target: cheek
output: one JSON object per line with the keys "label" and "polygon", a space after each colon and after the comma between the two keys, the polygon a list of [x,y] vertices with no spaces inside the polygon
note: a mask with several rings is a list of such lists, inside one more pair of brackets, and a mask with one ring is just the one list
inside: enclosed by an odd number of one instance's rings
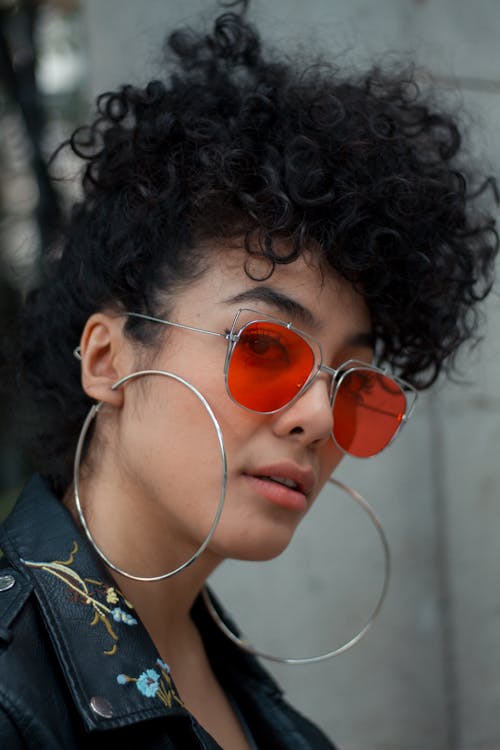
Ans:
{"label": "cheek", "polygon": [[328,443],[325,445],[320,454],[320,473],[321,485],[323,488],[324,485],[343,459],[344,453],[334,445],[333,441],[329,439]]}
{"label": "cheek", "polygon": [[[195,481],[198,476],[215,474],[219,476],[221,461],[221,449],[216,424],[220,429],[228,461],[232,458],[236,460],[239,449],[247,442],[255,428],[253,415],[244,411],[229,398],[225,389],[223,374],[218,372],[196,372],[192,378],[181,376],[195,387],[203,399],[190,390],[188,386],[164,376],[164,380],[148,397],[147,410],[142,416],[142,435],[146,434],[151,458],[157,462],[165,461],[165,471],[169,466],[169,472],[184,475]],[[203,400],[205,399],[213,414],[213,420]]]}
{"label": "cheek", "polygon": [[171,379],[167,382],[168,390],[166,398],[170,399],[171,417],[179,425],[184,421],[196,428],[205,423],[211,426],[211,421],[206,407],[202,401],[205,400],[217,418],[221,419],[230,401],[226,393],[223,368],[220,353],[216,356],[211,352],[200,352],[198,356],[194,356],[191,350],[183,351],[161,363],[160,368],[175,374],[183,379],[186,384]]}
{"label": "cheek", "polygon": [[[219,355],[216,359],[204,358],[196,363],[191,362],[191,369],[188,362],[177,363],[176,371],[192,385],[207,402],[220,428],[228,453],[245,441],[259,428],[263,421],[262,415],[255,414],[243,408],[232,400],[227,391],[221,359]],[[174,382],[171,391],[175,400],[175,410],[172,406],[171,416],[172,422],[176,424],[179,431],[178,435],[184,437],[190,443],[206,435],[210,445],[215,444],[217,436],[214,424],[201,400],[185,386]],[[198,448],[206,447],[205,443],[198,443]]]}

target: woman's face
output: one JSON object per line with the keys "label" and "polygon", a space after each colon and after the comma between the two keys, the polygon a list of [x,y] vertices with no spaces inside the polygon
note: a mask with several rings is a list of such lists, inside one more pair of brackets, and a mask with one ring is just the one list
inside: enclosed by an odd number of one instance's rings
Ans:
{"label": "woman's face", "polygon": [[[221,426],[227,455],[227,492],[223,513],[209,549],[218,556],[245,559],[269,559],[286,548],[298,524],[343,456],[331,441],[332,412],[329,400],[330,378],[322,373],[298,400],[274,414],[257,414],[240,407],[226,394],[224,368],[227,345],[225,339],[167,326],[158,356],[147,366],[177,374],[192,383],[208,400]],[[218,504],[221,482],[221,459],[214,427],[202,405],[185,386],[163,376],[146,376],[123,386],[123,404],[119,412],[117,439],[111,458],[115,472],[113,483],[127,500],[123,506],[136,514],[137,526],[149,523],[150,528],[139,531],[153,544],[176,550],[174,564],[188,558],[206,537]],[[320,342],[325,364],[335,367],[350,358],[371,361],[371,327],[367,306],[350,284],[303,257],[288,265],[277,265],[268,281],[253,281],[244,271],[245,250],[222,250],[216,253],[204,275],[178,294],[167,318],[172,321],[221,333],[228,331],[239,308],[249,308],[290,322]],[[269,478],[306,483],[299,491]],[[269,270],[252,260],[252,276]]]}

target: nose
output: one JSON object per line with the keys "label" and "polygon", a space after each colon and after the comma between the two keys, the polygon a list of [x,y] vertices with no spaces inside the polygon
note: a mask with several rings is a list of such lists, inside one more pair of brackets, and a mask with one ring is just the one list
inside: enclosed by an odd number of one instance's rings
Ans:
{"label": "nose", "polygon": [[306,444],[324,444],[330,439],[333,425],[333,416],[330,398],[331,382],[331,374],[321,372],[318,376],[299,398],[274,416],[273,428],[276,434],[280,436],[294,435]]}

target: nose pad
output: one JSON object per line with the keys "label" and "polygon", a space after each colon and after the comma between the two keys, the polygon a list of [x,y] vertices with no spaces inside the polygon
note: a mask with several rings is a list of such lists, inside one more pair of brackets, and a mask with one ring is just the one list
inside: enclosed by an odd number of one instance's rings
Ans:
{"label": "nose pad", "polygon": [[[335,393],[335,384],[334,375],[328,372],[325,378],[324,384],[326,392],[326,396],[328,405],[328,412],[330,423],[330,434],[333,430],[333,413],[332,409],[333,401]],[[321,373],[318,378],[320,385],[322,380]]]}
{"label": "nose pad", "polygon": [[333,373],[328,373],[331,379],[330,378],[329,399],[330,406],[332,409],[337,385],[336,377],[336,373],[331,372]]}
{"label": "nose pad", "polygon": [[333,406],[333,402],[337,385],[337,381],[336,379],[339,374],[338,371],[325,365],[321,365],[320,370],[318,374],[316,379],[323,377],[327,379],[330,378],[330,382],[328,392],[330,406]]}

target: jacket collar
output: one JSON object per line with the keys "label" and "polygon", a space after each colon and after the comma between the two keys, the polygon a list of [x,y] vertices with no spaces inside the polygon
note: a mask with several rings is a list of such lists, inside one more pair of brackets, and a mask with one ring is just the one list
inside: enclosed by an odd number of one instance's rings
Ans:
{"label": "jacket collar", "polygon": [[[166,664],[162,662],[154,645],[130,604],[126,601],[66,509],[38,475],[29,481],[7,521],[0,528],[0,546],[13,567],[18,570],[35,592],[44,622],[59,661],[71,696],[87,730],[109,729],[159,717],[183,717],[191,722],[190,715],[182,704]],[[242,651],[228,640],[215,626],[200,596],[193,607],[192,615],[203,639],[210,662],[221,683],[237,701],[257,704],[262,700],[278,698],[282,691],[254,657]],[[235,633],[237,628],[210,593],[221,617]]]}
{"label": "jacket collar", "polygon": [[124,598],[77,527],[68,511],[53,495],[40,477],[34,477],[27,485],[12,513],[0,531],[0,546],[12,565],[31,582],[39,604],[44,622],[54,647],[71,695],[87,729],[106,729],[162,716],[188,716],[170,676],[168,666],[161,661],[155,647],[131,606]]}

